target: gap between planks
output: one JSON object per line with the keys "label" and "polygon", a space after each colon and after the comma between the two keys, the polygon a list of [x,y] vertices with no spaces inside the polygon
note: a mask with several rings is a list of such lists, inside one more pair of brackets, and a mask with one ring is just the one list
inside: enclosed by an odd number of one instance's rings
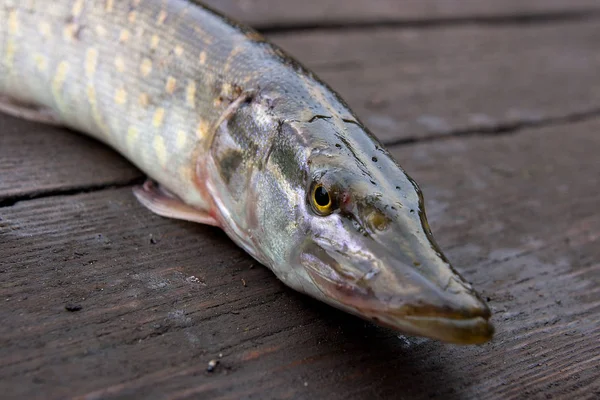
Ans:
{"label": "gap between planks", "polygon": [[523,130],[565,125],[581,122],[590,121],[600,117],[600,108],[592,108],[592,109],[576,112],[560,116],[547,117],[536,120],[528,119],[523,119],[515,121],[500,123],[489,126],[485,126],[462,129],[456,129],[449,132],[428,135],[426,136],[411,136],[402,138],[383,141],[384,145],[389,148],[426,142],[463,137],[467,137],[492,136],[506,134],[513,134]]}
{"label": "gap between planks", "polygon": [[0,199],[0,208],[10,207],[19,202],[57,196],[72,196],[87,193],[98,192],[102,191],[135,186],[144,182],[145,177],[139,176],[138,177],[128,180],[120,182],[112,182],[103,184],[91,185],[82,185],[74,187],[61,188],[44,191],[38,191],[22,194],[15,196],[8,196]]}
{"label": "gap between planks", "polygon": [[454,27],[475,26],[483,27],[544,25],[568,22],[583,22],[600,19],[600,10],[593,9],[566,11],[526,14],[487,16],[486,15],[461,17],[445,17],[426,19],[408,19],[365,21],[351,21],[329,22],[325,21],[290,23],[280,24],[276,23],[262,24],[254,24],[254,28],[267,35],[280,34],[294,34],[301,32],[320,30],[331,31],[364,30],[385,28],[408,29],[430,29]]}

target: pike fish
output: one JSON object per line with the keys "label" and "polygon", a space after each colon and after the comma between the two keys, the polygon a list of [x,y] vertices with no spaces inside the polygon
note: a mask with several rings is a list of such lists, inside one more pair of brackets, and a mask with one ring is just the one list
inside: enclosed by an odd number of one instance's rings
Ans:
{"label": "pike fish", "polygon": [[251,28],[240,25],[194,1],[171,0],[0,0],[0,104],[5,112],[72,128],[108,144],[147,174],[151,180],[133,191],[143,206],[162,216],[222,227],[229,237],[290,287],[333,306],[401,332],[461,344],[478,344],[490,340],[493,334],[489,309],[467,281],[456,272],[435,242],[428,224],[421,190],[335,92],[304,67]]}

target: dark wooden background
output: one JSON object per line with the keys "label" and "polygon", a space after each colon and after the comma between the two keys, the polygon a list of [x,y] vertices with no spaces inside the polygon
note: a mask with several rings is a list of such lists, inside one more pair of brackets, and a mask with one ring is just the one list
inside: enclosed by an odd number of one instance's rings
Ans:
{"label": "dark wooden background", "polygon": [[[64,130],[0,115],[0,398],[143,398],[427,399],[600,398],[600,3],[596,0],[224,0],[212,0],[213,6],[256,26],[336,88],[423,188],[434,234],[455,265],[489,300],[498,334],[491,343],[476,347],[460,347],[396,334],[330,308],[286,288],[267,269],[257,264],[217,229],[158,217],[135,202],[130,189],[143,176],[115,152],[90,139]],[[211,358],[221,361],[212,373],[205,371]],[[64,307],[82,307],[74,313]]]}

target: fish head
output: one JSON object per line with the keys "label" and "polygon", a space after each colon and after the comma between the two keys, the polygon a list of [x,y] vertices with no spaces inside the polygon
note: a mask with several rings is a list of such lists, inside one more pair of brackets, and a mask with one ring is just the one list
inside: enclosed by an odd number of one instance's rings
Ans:
{"label": "fish head", "polygon": [[426,217],[421,190],[377,140],[360,123],[347,119],[324,116],[301,119],[283,118],[284,110],[277,109],[289,103],[275,99],[266,101],[264,95],[238,102],[236,111],[219,126],[212,143],[207,185],[217,206],[222,227],[241,247],[271,269],[287,285],[333,306],[405,333],[424,336],[454,343],[484,343],[493,335],[489,309],[465,279],[454,270],[434,240]]}
{"label": "fish head", "polygon": [[434,240],[425,212],[423,195],[418,186],[374,137],[366,135],[356,135],[357,140],[351,135],[332,135],[333,140],[320,142],[313,150],[307,160],[306,186],[303,194],[305,202],[302,240],[296,244],[292,259],[304,291],[336,307],[408,334],[423,336],[457,344],[479,344],[490,340],[494,330],[489,320],[491,315],[488,307],[467,281],[453,268]]}

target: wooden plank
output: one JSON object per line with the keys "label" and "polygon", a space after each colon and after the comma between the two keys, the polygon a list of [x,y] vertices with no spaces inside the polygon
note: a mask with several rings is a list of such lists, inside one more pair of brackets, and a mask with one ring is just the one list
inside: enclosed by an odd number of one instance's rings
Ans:
{"label": "wooden plank", "polygon": [[402,21],[465,19],[543,15],[549,16],[564,13],[572,14],[600,10],[600,4],[595,0],[445,0],[305,0],[301,2],[292,0],[204,0],[205,3],[226,14],[259,28],[268,27],[282,27],[298,25],[318,25]]}
{"label": "wooden plank", "polygon": [[126,184],[141,176],[140,172],[122,157],[96,141],[63,129],[30,122],[0,114],[0,204],[13,201],[23,197],[40,195],[55,191],[66,191],[83,187],[87,188]]}
{"label": "wooden plank", "polygon": [[368,31],[310,32],[300,35],[273,36],[274,40],[312,69],[342,95],[363,121],[381,140],[390,141],[448,134],[456,132],[503,129],[589,113],[600,113],[600,86],[589,83],[597,81],[600,59],[597,55],[600,26],[597,22],[556,24],[533,27],[514,27],[500,26],[483,28],[471,26],[427,30],[389,29]]}
{"label": "wooden plank", "polygon": [[[600,65],[600,58],[596,56],[600,24],[589,22],[529,27],[459,27],[425,30],[389,29],[365,31],[315,32],[298,35],[274,35],[273,39],[313,69],[345,97],[350,105],[377,136],[386,142],[481,130],[501,130],[525,124],[564,119],[592,113],[600,113],[600,86],[594,85]],[[49,191],[89,184],[96,185],[127,182],[141,175],[124,161],[91,140],[55,130],[48,131],[38,125],[23,122],[0,115],[0,130],[5,131],[0,137],[0,170],[9,171],[0,178],[0,197],[25,195],[40,190]]]}
{"label": "wooden plank", "polygon": [[[128,189],[31,200],[0,209],[0,297],[4,301],[0,313],[0,383],[5,398],[61,398],[80,395],[84,398],[381,398],[474,398],[487,399],[567,397],[587,399],[600,392],[598,352],[600,313],[600,216],[598,212],[600,179],[600,120],[527,131],[518,134],[442,140],[396,148],[393,154],[421,184],[425,192],[433,231],[455,265],[490,301],[498,334],[492,343],[479,347],[456,347],[425,340],[402,337],[332,309],[289,290],[235,246],[217,229],[156,217],[138,205]],[[205,372],[210,359],[221,361],[214,373]],[[66,304],[82,306],[80,312],[65,311]]]}

